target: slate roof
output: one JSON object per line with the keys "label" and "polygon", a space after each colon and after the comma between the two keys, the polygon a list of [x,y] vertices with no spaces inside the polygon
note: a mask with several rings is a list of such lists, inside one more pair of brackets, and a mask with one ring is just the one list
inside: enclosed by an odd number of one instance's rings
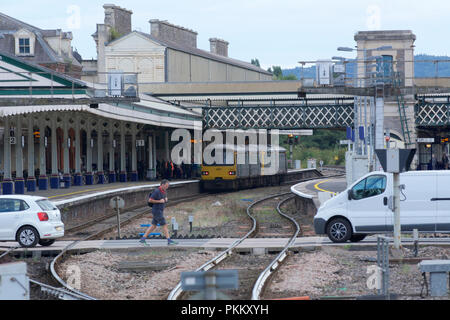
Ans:
{"label": "slate roof", "polygon": [[[35,55],[28,57],[21,57],[23,60],[34,63],[53,63],[58,62],[65,63],[69,57],[59,56],[48,44],[43,37],[52,37],[57,36],[62,33],[63,39],[72,39],[72,32],[63,32],[59,29],[51,30],[43,30],[4,14],[0,12],[0,51],[11,55],[15,55],[15,50],[14,33],[21,29],[26,29],[29,31],[34,33],[36,37],[35,50]],[[76,59],[72,59],[73,65],[82,66]]]}
{"label": "slate roof", "polygon": [[[271,73],[265,70],[250,63],[215,54],[204,50],[177,43],[169,40],[157,38],[149,34],[142,32],[138,31],[134,31],[131,33],[136,33],[141,35],[165,47],[175,50],[198,56],[208,59],[232,65],[268,75],[272,75]],[[129,35],[129,33],[107,44],[109,45]]]}

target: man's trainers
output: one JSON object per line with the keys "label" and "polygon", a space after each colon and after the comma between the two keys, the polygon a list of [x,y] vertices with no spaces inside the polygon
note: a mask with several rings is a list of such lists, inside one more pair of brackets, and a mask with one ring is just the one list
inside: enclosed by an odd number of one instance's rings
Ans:
{"label": "man's trainers", "polygon": [[168,245],[178,245],[179,243],[175,241],[170,239],[169,241],[168,239]]}
{"label": "man's trainers", "polygon": [[142,239],[138,242],[141,244],[145,246],[149,246],[151,245],[147,243],[146,240],[147,239],[141,238]]}

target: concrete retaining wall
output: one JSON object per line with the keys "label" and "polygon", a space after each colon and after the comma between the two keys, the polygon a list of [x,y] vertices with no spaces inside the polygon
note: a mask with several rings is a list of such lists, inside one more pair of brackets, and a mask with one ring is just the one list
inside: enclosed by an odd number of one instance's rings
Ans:
{"label": "concrete retaining wall", "polygon": [[324,176],[316,169],[302,169],[304,170],[292,171],[282,176],[280,180],[281,183],[292,183],[299,182],[304,179],[316,178],[317,177],[318,178]]}
{"label": "concrete retaining wall", "polygon": [[[89,197],[82,197],[56,203],[61,212],[63,221],[67,228],[69,228],[96,218],[102,217],[106,215],[114,213],[114,210],[110,208],[109,204],[111,199],[115,196],[119,196],[124,199],[125,208],[121,210],[131,210],[146,207],[149,193],[157,187],[150,185],[145,187],[135,188],[129,188],[129,190],[119,190],[115,192],[101,193],[97,195]],[[200,183],[197,181],[183,184],[172,184],[168,192],[169,201],[196,195],[200,194]]]}
{"label": "concrete retaining wall", "polygon": [[295,207],[298,213],[302,215],[316,215],[318,209],[317,208],[313,200],[312,199],[308,199],[298,196],[296,196],[295,201]]}

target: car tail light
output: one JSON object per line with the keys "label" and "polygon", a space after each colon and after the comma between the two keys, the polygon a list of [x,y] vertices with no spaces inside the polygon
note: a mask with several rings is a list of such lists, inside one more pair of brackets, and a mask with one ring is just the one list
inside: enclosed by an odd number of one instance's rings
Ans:
{"label": "car tail light", "polygon": [[231,171],[230,170],[229,175],[232,176],[236,175],[236,172],[235,171]]}
{"label": "car tail light", "polygon": [[48,221],[49,219],[48,214],[44,212],[39,212],[38,215],[39,220],[42,221]]}
{"label": "car tail light", "polygon": [[203,170],[202,175],[207,176],[209,175],[209,172],[208,171],[204,171]]}

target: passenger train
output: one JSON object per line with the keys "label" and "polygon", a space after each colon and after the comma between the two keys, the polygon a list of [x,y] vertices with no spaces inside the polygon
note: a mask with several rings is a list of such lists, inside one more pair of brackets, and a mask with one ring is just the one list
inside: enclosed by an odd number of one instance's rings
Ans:
{"label": "passenger train", "polygon": [[223,149],[223,157],[224,161],[221,163],[206,164],[204,160],[201,168],[202,176],[202,189],[213,191],[228,190],[235,190],[268,186],[273,185],[279,185],[281,180],[281,176],[287,173],[287,162],[286,149],[278,146],[267,146],[267,150],[258,150],[258,145],[247,145],[243,146],[231,145],[218,145],[214,146],[216,150]]}

